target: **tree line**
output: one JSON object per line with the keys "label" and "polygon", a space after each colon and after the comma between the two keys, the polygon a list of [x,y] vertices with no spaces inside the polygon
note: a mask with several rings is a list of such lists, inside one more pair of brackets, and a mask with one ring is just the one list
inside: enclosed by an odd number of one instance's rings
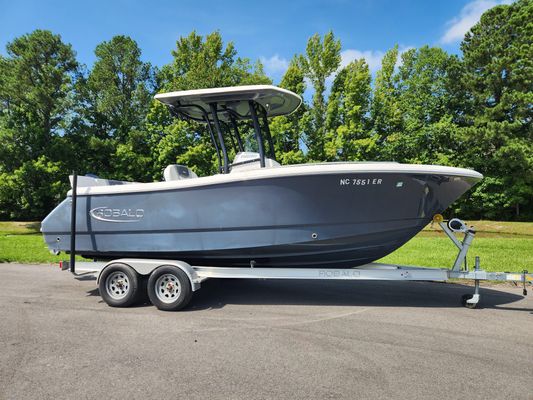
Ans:
{"label": "tree line", "polygon": [[[437,47],[425,46],[400,52],[397,45],[384,54],[381,67],[374,77],[363,57],[341,66],[341,43],[332,32],[310,37],[304,52],[294,56],[278,85],[302,95],[309,88],[313,94],[293,115],[273,118],[270,124],[277,157],[282,164],[324,161],[391,161],[448,165],[472,168],[484,174],[484,180],[448,211],[469,218],[533,220],[533,132],[531,123],[533,108],[533,1],[520,0],[510,5],[501,5],[488,10],[467,34],[461,44],[461,56],[452,55]],[[95,50],[96,61],[90,69],[79,63],[72,46],[50,31],[36,30],[7,43],[5,56],[0,56],[0,219],[40,219],[62,199],[69,187],[68,174],[73,170],[109,178],[137,181],[160,180],[165,166],[174,163],[188,165],[201,176],[215,173],[217,169],[216,155],[203,126],[172,118],[165,106],[152,99],[157,92],[253,84],[272,84],[260,62],[238,56],[233,42],[225,44],[219,31],[203,36],[193,32],[177,40],[172,62],[158,69],[142,60],[140,48],[131,37],[116,36],[98,45]],[[253,151],[253,141],[247,140],[247,147]],[[251,138],[251,130],[245,130],[245,137]]]}

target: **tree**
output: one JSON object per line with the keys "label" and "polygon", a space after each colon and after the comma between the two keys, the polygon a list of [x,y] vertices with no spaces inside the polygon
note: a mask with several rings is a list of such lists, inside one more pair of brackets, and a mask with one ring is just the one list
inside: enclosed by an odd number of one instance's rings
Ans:
{"label": "tree", "polygon": [[440,163],[450,163],[449,159],[455,148],[454,137],[455,130],[450,111],[451,96],[449,90],[449,80],[448,69],[452,59],[443,49],[424,46],[418,49],[410,49],[402,54],[400,63],[395,79],[397,105],[401,116],[401,129],[388,135],[385,145],[387,154],[394,160],[405,162]]}
{"label": "tree", "polygon": [[77,165],[77,169],[119,179],[143,180],[151,179],[150,169],[151,157],[148,137],[142,133],[146,117],[155,87],[154,71],[150,64],[141,60],[141,51],[136,42],[127,36],[115,36],[111,40],[100,43],[95,50],[96,60],[86,79],[80,80],[77,85],[78,101],[78,116],[69,127],[68,134],[76,153],[83,155]]}
{"label": "tree", "polygon": [[60,202],[68,188],[68,184],[64,181],[66,177],[62,163],[50,161],[46,156],[42,155],[35,160],[24,162],[21,166],[11,173],[0,173],[0,218],[5,219],[18,219],[29,220],[42,217]]}
{"label": "tree", "polygon": [[306,144],[308,148],[308,159],[322,161],[325,156],[324,144],[325,132],[326,104],[324,94],[326,87],[326,79],[335,72],[339,68],[341,60],[340,52],[341,48],[340,40],[335,39],[334,33],[330,31],[322,40],[318,34],[313,35],[307,42],[306,52],[305,56],[300,56],[299,59],[300,66],[305,75],[312,83],[314,90],[312,108],[310,111],[311,127],[306,133]]}
{"label": "tree", "polygon": [[[300,147],[302,136],[303,125],[301,121],[308,108],[306,104],[302,104],[295,112],[287,116],[276,117],[271,120],[270,127],[271,133],[273,137],[277,159],[283,164],[292,164],[301,163],[306,159]],[[281,87],[291,91],[303,97],[306,87],[303,72],[298,64],[298,60],[295,56],[291,61],[279,85]]]}
{"label": "tree", "polygon": [[331,161],[338,160],[363,160],[371,156],[375,146],[375,138],[368,128],[368,115],[370,103],[371,87],[371,76],[367,63],[363,58],[350,63],[338,73],[333,83],[328,103],[326,118],[326,142],[325,147],[326,159]]}
{"label": "tree", "polygon": [[128,36],[115,36],[109,41],[100,43],[95,50],[96,60],[86,82],[88,101],[91,114],[87,115],[88,119],[94,123],[94,134],[99,137],[113,137],[121,141],[125,139],[131,130],[141,128],[151,100],[155,84],[151,64],[141,61],[141,51],[136,42]]}
{"label": "tree", "polygon": [[49,153],[52,141],[62,132],[71,110],[74,85],[78,75],[78,64],[71,46],[62,42],[61,37],[45,30],[36,30],[29,34],[19,37],[6,45],[7,57],[0,56],[0,110],[2,143],[10,143],[10,149],[3,149],[0,168],[10,171],[20,166],[22,162],[35,159],[42,155],[55,156]]}
{"label": "tree", "polygon": [[127,135],[126,139],[121,143],[116,144],[111,160],[111,167],[113,171],[113,175],[114,179],[130,181],[139,181],[144,182],[152,180],[151,168],[152,164],[152,156],[149,145],[149,141],[145,131],[135,130],[130,130]]}
{"label": "tree", "polygon": [[[533,44],[531,40],[533,36],[533,1],[520,0],[512,4],[494,7],[483,14],[479,22],[466,35],[461,45],[464,62],[464,84],[471,100],[471,115],[462,131],[461,141],[463,142],[462,160],[483,173],[492,184],[481,185],[476,188],[475,196],[484,199],[492,197],[501,199],[489,206],[502,218],[531,218],[533,214],[533,138],[532,119],[533,89],[532,85],[533,67]],[[483,212],[480,207],[487,207],[487,203],[483,202],[479,206],[477,213]]]}
{"label": "tree", "polygon": [[72,102],[75,84],[79,76],[79,67],[71,46],[62,42],[61,37],[44,30],[36,30],[29,34],[19,37],[7,44],[7,57],[0,56],[0,138],[2,145],[0,151],[0,208],[2,217],[27,219],[41,216],[58,202],[57,193],[66,191],[67,177],[61,163],[64,153],[59,145],[63,140],[62,136],[70,119],[73,106]]}
{"label": "tree", "polygon": [[[373,130],[378,139],[378,142],[384,146],[391,135],[401,133],[402,131],[402,117],[400,108],[397,99],[397,89],[395,83],[394,69],[398,59],[398,45],[386,52],[382,60],[382,67],[376,74],[375,83],[371,108],[371,118]],[[391,159],[389,154],[381,148],[379,159]]]}
{"label": "tree", "polygon": [[176,44],[176,49],[172,51],[173,59],[172,63],[162,68],[160,79],[164,90],[185,90],[201,88],[210,88],[251,84],[268,84],[272,81],[264,75],[262,64],[258,62],[252,65],[249,59],[237,57],[237,52],[232,42],[228,43],[225,48],[221,34],[217,31],[203,37],[194,31],[186,37],[180,37]]}

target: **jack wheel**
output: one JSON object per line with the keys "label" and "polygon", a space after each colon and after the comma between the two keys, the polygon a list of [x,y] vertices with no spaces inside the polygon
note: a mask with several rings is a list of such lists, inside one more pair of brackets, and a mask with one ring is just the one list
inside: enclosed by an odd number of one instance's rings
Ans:
{"label": "jack wheel", "polygon": [[465,307],[470,309],[474,309],[477,307],[478,303],[471,303],[467,301],[473,298],[473,295],[469,294],[466,294],[461,297],[461,304]]}

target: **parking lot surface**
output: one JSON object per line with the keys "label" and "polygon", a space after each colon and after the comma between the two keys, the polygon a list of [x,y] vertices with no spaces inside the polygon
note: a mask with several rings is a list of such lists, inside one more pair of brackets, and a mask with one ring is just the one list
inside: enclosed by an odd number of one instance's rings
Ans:
{"label": "parking lot surface", "polygon": [[204,282],[186,310],[179,312],[162,312],[149,305],[121,309],[108,307],[99,297],[94,280],[74,278],[71,274],[46,265],[0,264],[0,399],[126,399],[490,399],[533,399],[533,303],[531,296],[523,297],[520,288],[499,285],[482,289],[481,309],[470,310],[460,306],[460,295],[473,291],[471,287],[455,284],[421,282],[214,280]]}

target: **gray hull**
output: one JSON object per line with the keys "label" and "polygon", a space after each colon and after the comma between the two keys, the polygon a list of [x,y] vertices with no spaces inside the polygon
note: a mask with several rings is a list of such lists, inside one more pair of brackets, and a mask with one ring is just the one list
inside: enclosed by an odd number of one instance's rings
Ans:
{"label": "gray hull", "polygon": [[[78,196],[76,252],[91,258],[104,259],[131,257],[181,259],[194,265],[247,266],[252,260],[259,266],[284,267],[352,267],[374,261],[392,252],[409,240],[425,226],[436,213],[440,213],[478,181],[478,178],[432,174],[396,173],[366,173],[361,173],[278,177],[237,181],[206,186],[148,192]],[[71,202],[68,198],[49,214],[42,224],[42,231],[50,249],[69,252]]]}

